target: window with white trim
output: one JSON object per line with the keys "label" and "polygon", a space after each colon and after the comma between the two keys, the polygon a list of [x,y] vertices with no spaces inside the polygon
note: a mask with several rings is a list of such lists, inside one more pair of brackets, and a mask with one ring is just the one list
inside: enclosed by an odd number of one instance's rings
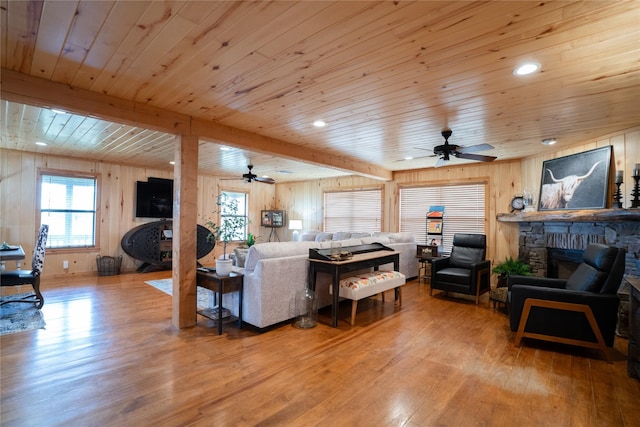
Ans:
{"label": "window with white trim", "polygon": [[324,212],[323,223],[325,232],[339,232],[343,231],[362,232],[377,232],[381,231],[382,216],[382,189],[367,189],[336,191],[324,191]]}
{"label": "window with white trim", "polygon": [[222,191],[222,196],[226,203],[222,207],[220,214],[221,223],[226,223],[228,220],[236,218],[241,220],[241,223],[245,225],[233,235],[232,240],[235,241],[245,241],[247,237],[247,231],[248,219],[247,215],[248,209],[248,197],[247,193],[241,192]]}
{"label": "window with white trim", "polygon": [[97,175],[77,174],[61,172],[40,172],[40,223],[49,225],[49,229],[46,248],[79,248],[96,247],[97,216],[96,212],[97,198]]}
{"label": "window with white trim", "polygon": [[430,206],[439,205],[445,206],[443,226],[443,252],[450,252],[454,233],[472,233],[485,234],[486,214],[485,201],[486,183],[473,183],[475,184],[411,187],[400,188],[400,231],[412,233],[419,244],[427,244],[427,229],[426,216]]}

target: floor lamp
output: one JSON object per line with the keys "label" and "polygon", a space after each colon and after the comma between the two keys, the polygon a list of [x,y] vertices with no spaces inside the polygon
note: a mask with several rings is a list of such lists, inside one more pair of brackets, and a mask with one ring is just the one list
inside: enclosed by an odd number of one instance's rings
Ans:
{"label": "floor lamp", "polygon": [[290,220],[289,223],[289,229],[294,231],[293,232],[293,241],[297,241],[299,232],[297,231],[302,229],[302,221],[300,220]]}

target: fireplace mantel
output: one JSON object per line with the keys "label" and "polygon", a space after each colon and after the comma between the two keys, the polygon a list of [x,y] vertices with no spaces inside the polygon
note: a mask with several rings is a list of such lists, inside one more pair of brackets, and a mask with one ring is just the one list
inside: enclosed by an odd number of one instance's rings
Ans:
{"label": "fireplace mantel", "polygon": [[496,219],[500,222],[597,222],[631,222],[640,221],[640,209],[595,209],[593,210],[574,210],[552,211],[521,212],[517,213],[507,213],[497,214]]}

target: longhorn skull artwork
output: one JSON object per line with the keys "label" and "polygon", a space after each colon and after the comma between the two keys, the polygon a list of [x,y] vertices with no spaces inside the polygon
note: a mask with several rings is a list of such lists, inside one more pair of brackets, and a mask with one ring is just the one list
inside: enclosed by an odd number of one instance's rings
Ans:
{"label": "longhorn skull artwork", "polygon": [[581,183],[592,174],[595,169],[602,161],[602,159],[593,164],[591,168],[586,174],[581,176],[573,175],[569,175],[559,179],[555,177],[550,169],[545,169],[545,172],[548,172],[553,182],[549,184],[543,184],[541,189],[540,202],[541,209],[564,209],[572,199],[576,190]]}

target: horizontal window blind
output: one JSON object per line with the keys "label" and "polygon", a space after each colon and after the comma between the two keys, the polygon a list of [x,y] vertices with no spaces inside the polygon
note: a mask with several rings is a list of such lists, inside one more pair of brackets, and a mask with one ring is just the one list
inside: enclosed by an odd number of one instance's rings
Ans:
{"label": "horizontal window blind", "polygon": [[427,244],[427,225],[426,216],[430,206],[439,205],[445,206],[443,226],[443,252],[450,252],[454,233],[472,233],[485,234],[485,183],[472,184],[443,186],[408,187],[400,189],[400,231],[412,233],[419,244]]}
{"label": "horizontal window blind", "polygon": [[41,178],[40,198],[41,224],[49,224],[49,231],[46,248],[83,247],[95,247],[97,178],[93,177],[83,177],[43,174]]}
{"label": "horizontal window blind", "polygon": [[357,232],[377,232],[381,231],[382,214],[382,193],[381,189],[368,189],[364,190],[327,192],[324,193],[324,232],[356,231]]}

